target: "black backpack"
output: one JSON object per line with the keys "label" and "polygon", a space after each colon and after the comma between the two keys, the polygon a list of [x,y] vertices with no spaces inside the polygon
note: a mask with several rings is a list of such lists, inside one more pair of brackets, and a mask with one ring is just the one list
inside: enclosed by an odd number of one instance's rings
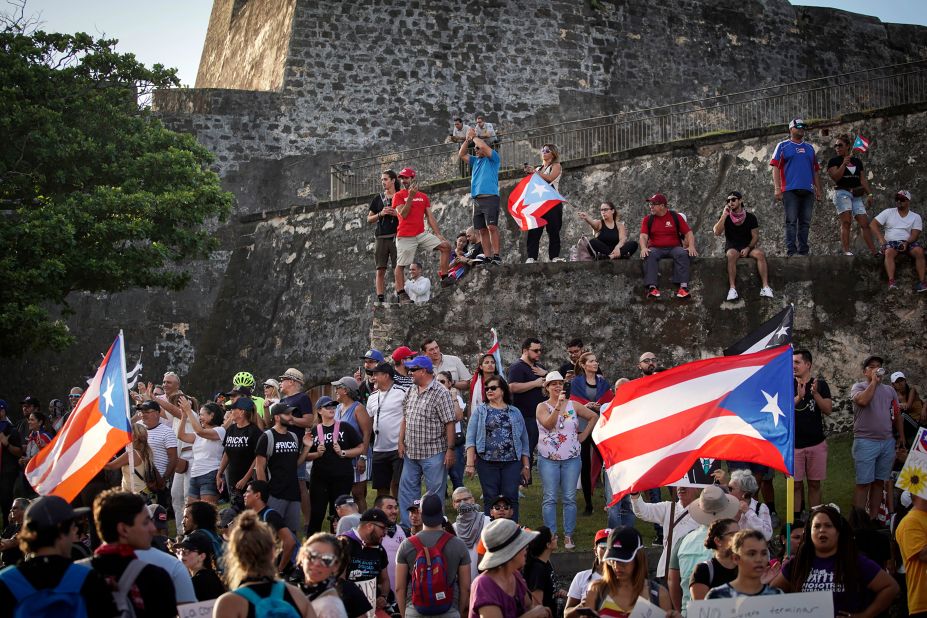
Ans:
{"label": "black backpack", "polygon": [[[681,222],[679,214],[675,211],[668,209],[668,213],[672,215],[680,246],[684,244],[685,235],[680,232],[681,228]],[[647,219],[647,232],[648,238],[652,238],[652,227],[655,216],[650,214]]]}

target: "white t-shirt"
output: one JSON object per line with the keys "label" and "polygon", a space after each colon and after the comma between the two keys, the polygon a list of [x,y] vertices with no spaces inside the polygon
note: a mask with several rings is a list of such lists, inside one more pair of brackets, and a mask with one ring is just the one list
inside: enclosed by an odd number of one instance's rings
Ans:
{"label": "white t-shirt", "polygon": [[447,371],[451,373],[452,378],[454,382],[463,381],[467,381],[471,379],[471,374],[459,357],[447,354],[442,354],[441,363],[434,368],[434,373],[437,374],[443,371]]}
{"label": "white t-shirt", "polygon": [[376,390],[370,395],[367,401],[366,408],[371,420],[374,433],[373,446],[373,452],[388,452],[397,450],[401,424],[403,417],[403,402],[407,391],[399,386],[394,384],[387,392]]}
{"label": "white t-shirt", "polygon": [[587,569],[576,574],[571,583],[568,592],[568,596],[581,602],[585,599],[587,591],[592,582],[602,579],[601,575],[591,569]]}
{"label": "white t-shirt", "polygon": [[923,230],[921,216],[909,210],[907,216],[903,217],[900,216],[897,208],[887,208],[878,214],[875,218],[884,228],[884,234],[886,241],[890,242],[895,241],[908,241],[912,229]]}
{"label": "white t-shirt", "polygon": [[153,457],[153,461],[158,471],[162,476],[165,474],[168,464],[167,448],[177,448],[177,442],[175,434],[165,425],[159,423],[152,429],[148,429],[148,443],[152,451]]}
{"label": "white t-shirt", "polygon": [[218,435],[218,440],[207,439],[197,435],[194,441],[192,450],[193,454],[192,463],[190,469],[191,477],[197,477],[211,472],[214,473],[218,470],[224,450],[223,443],[226,431],[222,426],[214,428]]}

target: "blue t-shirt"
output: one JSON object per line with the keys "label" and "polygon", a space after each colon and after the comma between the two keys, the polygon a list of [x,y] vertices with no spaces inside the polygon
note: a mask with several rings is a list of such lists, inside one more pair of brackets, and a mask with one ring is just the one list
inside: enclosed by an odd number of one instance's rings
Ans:
{"label": "blue t-shirt", "polygon": [[499,189],[498,176],[501,163],[500,157],[497,151],[491,150],[491,157],[478,157],[474,155],[469,155],[469,162],[472,168],[471,183],[471,196],[484,195],[499,195]]}
{"label": "blue t-shirt", "polygon": [[780,174],[782,191],[802,189],[810,191],[814,189],[814,175],[819,169],[819,165],[815,157],[815,152],[812,146],[806,142],[796,143],[791,140],[786,140],[778,143],[769,165],[778,168]]}

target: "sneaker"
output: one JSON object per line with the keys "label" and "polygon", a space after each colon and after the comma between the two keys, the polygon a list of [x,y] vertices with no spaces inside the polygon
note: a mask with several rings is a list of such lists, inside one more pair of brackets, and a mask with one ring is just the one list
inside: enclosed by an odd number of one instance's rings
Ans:
{"label": "sneaker", "polygon": [[498,255],[494,255],[491,260],[492,265],[501,265],[502,263],[501,257]]}
{"label": "sneaker", "polygon": [[527,264],[533,264],[537,262],[537,260],[533,258],[527,258],[525,262]]}
{"label": "sneaker", "polygon": [[472,258],[471,261],[471,265],[478,265],[483,263],[487,261],[487,257],[483,254],[479,254]]}
{"label": "sneaker", "polygon": [[679,299],[687,299],[691,296],[689,290],[685,287],[680,286],[676,293],[675,292],[675,297]]}
{"label": "sneaker", "polygon": [[919,293],[926,292],[927,292],[927,282],[923,281],[920,281],[915,287],[915,292]]}
{"label": "sneaker", "polygon": [[849,251],[845,251],[844,254],[844,256],[852,256],[854,255],[853,252]]}
{"label": "sneaker", "polygon": [[564,537],[564,548],[568,550],[575,549],[575,544],[573,541],[572,537],[568,535],[567,535],[565,536]]}
{"label": "sneaker", "polygon": [[774,297],[773,290],[768,286],[764,287],[760,290],[760,296],[763,297],[772,298]]}
{"label": "sneaker", "polygon": [[897,288],[896,280],[894,279],[889,279],[888,284],[888,288],[889,290],[893,290]]}
{"label": "sneaker", "polygon": [[661,294],[658,288],[654,287],[650,287],[646,295],[648,299],[649,298],[656,299],[656,298],[660,298]]}
{"label": "sneaker", "polygon": [[730,288],[726,298],[727,301],[732,301],[737,300],[739,296],[735,288],[731,287],[733,288]]}
{"label": "sneaker", "polygon": [[550,260],[553,262],[566,262],[566,259],[561,257],[557,257]]}

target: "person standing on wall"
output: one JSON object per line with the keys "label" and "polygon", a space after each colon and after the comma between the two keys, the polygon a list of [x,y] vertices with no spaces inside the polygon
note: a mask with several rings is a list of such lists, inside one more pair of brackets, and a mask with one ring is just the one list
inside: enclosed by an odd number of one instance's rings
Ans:
{"label": "person standing on wall", "polygon": [[383,192],[375,196],[371,202],[367,218],[368,224],[375,224],[375,288],[378,303],[385,303],[385,277],[390,261],[395,269],[397,262],[396,235],[399,220],[397,211],[392,205],[392,199],[401,186],[395,171],[388,169],[382,172],[380,178]]}
{"label": "person standing on wall", "polygon": [[820,168],[815,156],[814,148],[804,140],[806,125],[802,118],[795,118],[789,124],[789,139],[781,142],[776,146],[770,165],[774,168],[772,172],[775,195],[775,200],[783,202],[785,217],[785,241],[788,256],[809,254],[808,238],[814,201],[821,201],[822,195],[820,180],[817,174]]}
{"label": "person standing on wall", "polygon": [[[560,233],[563,217],[563,204],[559,203],[544,214],[546,225],[527,231],[527,256],[526,263],[534,263],[538,261],[541,237],[545,229],[547,230],[549,245],[549,259],[553,262],[562,262],[567,261],[559,255],[561,246]],[[562,174],[562,168],[557,147],[553,144],[544,144],[540,150],[541,164],[532,169],[526,162],[523,171],[527,174],[537,173],[559,193],[559,184]]]}
{"label": "person standing on wall", "polygon": [[[471,183],[472,225],[480,236],[480,244],[485,250],[471,261],[472,264],[489,263],[496,265],[501,264],[498,223],[500,206],[498,175],[501,163],[499,153],[491,148],[488,143],[476,135],[476,130],[471,128],[466,132],[467,140],[461,144],[458,154],[459,158],[471,166]],[[472,142],[474,155],[468,154],[468,148]]]}

